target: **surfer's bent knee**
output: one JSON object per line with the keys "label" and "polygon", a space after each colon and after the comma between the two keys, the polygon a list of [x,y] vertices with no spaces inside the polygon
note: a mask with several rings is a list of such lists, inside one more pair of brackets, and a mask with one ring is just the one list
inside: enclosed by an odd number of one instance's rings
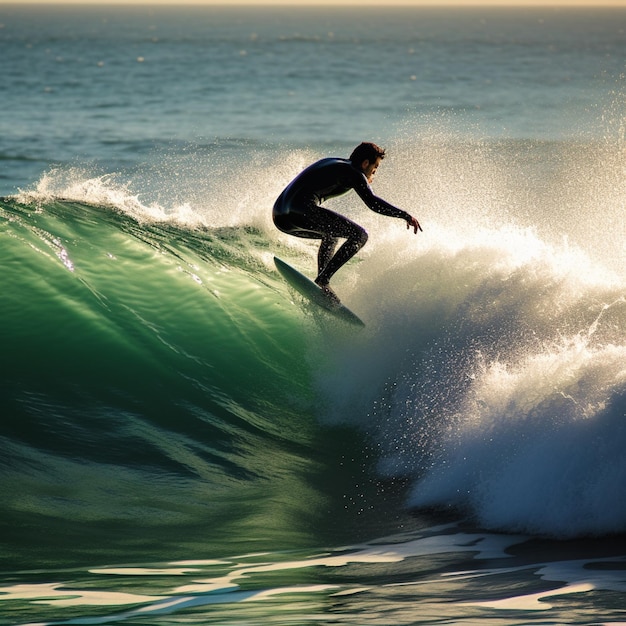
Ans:
{"label": "surfer's bent knee", "polygon": [[353,242],[353,244],[357,250],[361,249],[365,245],[368,240],[369,236],[365,229],[355,224],[355,231],[354,235],[350,238]]}

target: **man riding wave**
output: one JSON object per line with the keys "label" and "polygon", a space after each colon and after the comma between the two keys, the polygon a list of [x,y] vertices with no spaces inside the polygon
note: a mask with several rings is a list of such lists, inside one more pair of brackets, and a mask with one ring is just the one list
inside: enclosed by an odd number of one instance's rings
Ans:
{"label": "man riding wave", "polygon": [[[331,277],[363,247],[369,236],[362,227],[346,217],[321,206],[325,200],[342,195],[353,189],[370,209],[383,215],[405,219],[408,228],[413,228],[415,234],[422,229],[416,218],[376,196],[370,186],[386,151],[373,143],[365,142],[355,148],[349,159],[335,158],[324,158],[307,167],[287,186],[275,202],[273,209],[273,222],[282,232],[299,237],[321,240],[318,255],[318,272],[315,282],[332,301],[340,302],[329,285]],[[336,250],[339,238],[347,240]]]}

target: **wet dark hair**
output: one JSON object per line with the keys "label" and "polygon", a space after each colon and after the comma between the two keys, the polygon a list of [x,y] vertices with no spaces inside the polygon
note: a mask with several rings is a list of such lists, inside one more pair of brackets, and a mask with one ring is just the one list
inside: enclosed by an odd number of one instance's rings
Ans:
{"label": "wet dark hair", "polygon": [[385,150],[373,143],[369,142],[361,142],[353,151],[349,159],[355,167],[360,167],[363,161],[367,160],[371,163],[375,162],[377,158],[383,159],[385,156]]}

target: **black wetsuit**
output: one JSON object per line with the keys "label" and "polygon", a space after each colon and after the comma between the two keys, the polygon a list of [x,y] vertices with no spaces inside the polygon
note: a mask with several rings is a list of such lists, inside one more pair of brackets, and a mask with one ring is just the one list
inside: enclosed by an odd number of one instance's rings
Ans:
{"label": "black wetsuit", "polygon": [[[346,217],[320,206],[327,199],[342,195],[353,189],[370,209],[383,215],[410,220],[409,214],[374,195],[363,172],[353,166],[350,160],[338,158],[325,158],[307,167],[288,185],[275,202],[273,210],[273,219],[277,228],[285,233],[300,237],[322,239],[318,260],[318,283],[327,284],[331,276],[366,243],[368,236],[363,228]],[[346,241],[334,255],[338,238],[345,238]]]}

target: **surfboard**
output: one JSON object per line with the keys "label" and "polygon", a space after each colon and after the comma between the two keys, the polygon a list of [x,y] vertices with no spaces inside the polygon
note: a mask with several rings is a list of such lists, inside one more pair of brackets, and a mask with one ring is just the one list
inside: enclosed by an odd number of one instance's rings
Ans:
{"label": "surfboard", "polygon": [[323,292],[319,286],[311,280],[296,270],[278,257],[274,257],[274,261],[278,270],[283,277],[293,288],[310,301],[318,305],[334,316],[346,322],[359,326],[365,326],[364,322],[344,305],[332,302]]}

